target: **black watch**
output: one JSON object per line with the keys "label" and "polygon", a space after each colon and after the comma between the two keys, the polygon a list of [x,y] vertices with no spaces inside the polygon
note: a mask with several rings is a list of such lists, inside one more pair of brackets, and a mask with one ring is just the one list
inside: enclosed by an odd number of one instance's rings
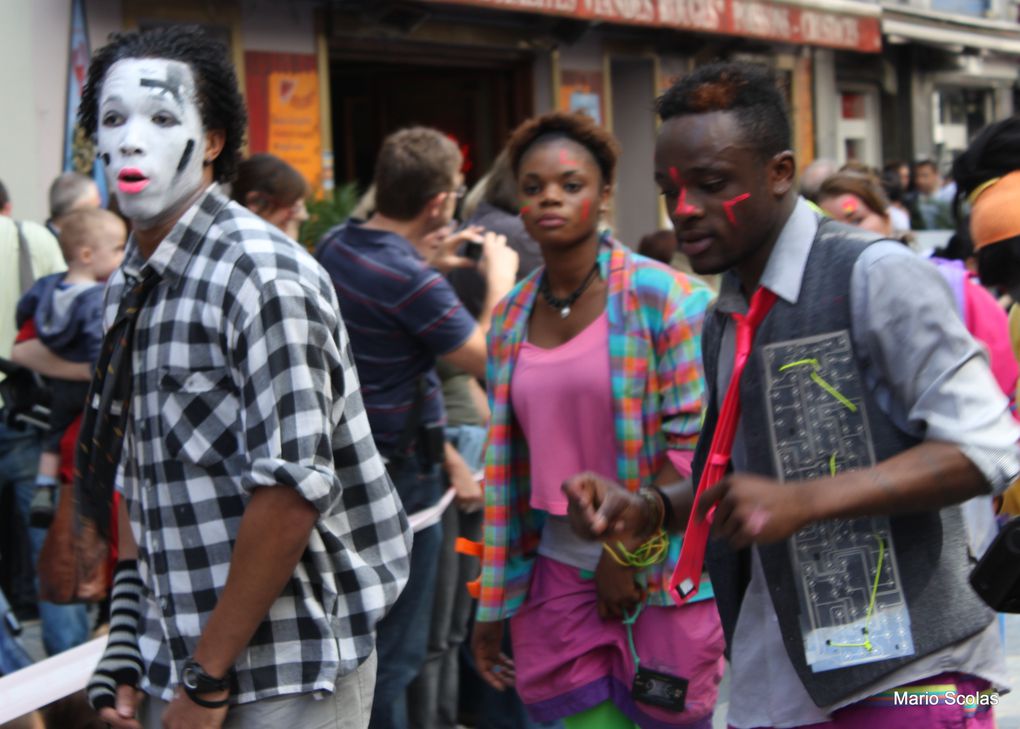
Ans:
{"label": "black watch", "polygon": [[221,678],[215,678],[209,675],[194,659],[189,657],[185,662],[182,672],[182,684],[185,692],[189,699],[198,705],[207,708],[217,708],[227,705],[229,697],[219,700],[210,701],[202,698],[200,694],[218,693],[230,689],[229,674]]}

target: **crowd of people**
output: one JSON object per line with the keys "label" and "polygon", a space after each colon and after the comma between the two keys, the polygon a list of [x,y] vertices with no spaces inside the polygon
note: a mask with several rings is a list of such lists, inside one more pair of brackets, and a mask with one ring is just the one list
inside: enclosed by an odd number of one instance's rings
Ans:
{"label": "crowd of people", "polygon": [[[68,172],[53,182],[46,225],[20,221],[0,186],[0,251],[10,262],[0,294],[0,355],[3,361],[0,484],[8,505],[0,616],[38,611],[46,653],[56,654],[107,631],[107,643],[84,694],[22,721],[22,726],[199,729],[267,727],[709,729],[725,669],[731,677],[727,721],[732,729],[992,728],[998,695],[1010,688],[999,621],[967,579],[1017,501],[1020,427],[1015,418],[1020,342],[1020,300],[1020,229],[1014,203],[1020,178],[1020,118],[991,124],[954,164],[948,185],[932,160],[875,169],[817,159],[798,176],[785,100],[768,68],[748,63],[710,63],[677,80],[660,98],[653,171],[673,229],[619,242],[608,224],[621,148],[611,134],[583,113],[551,112],[521,123],[488,173],[468,191],[459,147],[439,130],[417,126],[390,134],[377,154],[372,188],[357,214],[307,250],[296,242],[311,190],[298,171],[268,153],[241,158],[247,119],[226,50],[192,27],[116,35],[92,58],[78,116],[109,176],[110,211],[90,178]],[[8,622],[0,630],[0,676],[30,662]],[[910,231],[951,229],[951,242],[932,256]],[[409,516],[432,510],[451,489],[455,500],[435,521],[413,528]]]}

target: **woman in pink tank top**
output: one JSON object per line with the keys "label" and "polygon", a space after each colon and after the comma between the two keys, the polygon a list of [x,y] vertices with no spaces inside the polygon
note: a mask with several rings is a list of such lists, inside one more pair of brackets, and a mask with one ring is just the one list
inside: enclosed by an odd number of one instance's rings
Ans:
{"label": "woman in pink tank top", "polygon": [[[563,720],[568,729],[630,727],[709,727],[722,671],[723,638],[711,590],[702,590],[702,600],[677,608],[664,590],[679,551],[679,536],[664,536],[659,543],[661,557],[639,567],[621,565],[616,537],[609,550],[575,536],[568,526],[561,482],[581,471],[592,471],[646,494],[650,509],[663,508],[653,485],[676,483],[687,476],[700,422],[702,384],[699,361],[701,322],[711,295],[707,288],[598,234],[599,215],[609,202],[617,153],[616,141],[584,114],[552,113],[524,123],[512,136],[508,148],[517,179],[522,218],[529,234],[539,243],[545,265],[526,279],[496,308],[489,337],[489,392],[492,414],[487,452],[485,530],[479,609],[471,642],[481,675],[497,688],[515,685],[534,720]],[[514,661],[499,652],[506,618],[510,619]],[[647,534],[620,534],[618,539],[628,551],[650,540]],[[639,689],[651,674],[662,677],[663,697]]]}

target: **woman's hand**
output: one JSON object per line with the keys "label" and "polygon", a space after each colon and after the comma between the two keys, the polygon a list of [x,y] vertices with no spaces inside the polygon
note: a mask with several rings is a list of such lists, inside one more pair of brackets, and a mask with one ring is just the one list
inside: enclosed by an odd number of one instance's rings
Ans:
{"label": "woman's hand", "polygon": [[644,591],[635,579],[636,569],[618,564],[604,549],[595,573],[596,588],[598,599],[597,603],[599,617],[604,620],[622,619],[626,613],[631,613],[644,599]]}
{"label": "woman's hand", "polygon": [[475,622],[472,630],[471,645],[477,669],[484,680],[494,688],[500,691],[513,686],[515,679],[515,670],[513,661],[501,651],[504,628],[502,621]]}

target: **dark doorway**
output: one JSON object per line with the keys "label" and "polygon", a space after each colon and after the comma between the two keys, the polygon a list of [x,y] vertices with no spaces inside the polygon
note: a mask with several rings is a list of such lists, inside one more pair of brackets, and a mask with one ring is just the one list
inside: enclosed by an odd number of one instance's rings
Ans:
{"label": "dark doorway", "polygon": [[369,61],[334,61],[330,67],[336,178],[338,185],[355,180],[363,191],[371,183],[375,158],[382,140],[391,132],[412,125],[435,127],[458,141],[465,156],[465,179],[469,185],[484,175],[514,127],[531,113],[530,63],[520,62],[481,67],[447,65],[429,66],[407,60],[400,64]]}

